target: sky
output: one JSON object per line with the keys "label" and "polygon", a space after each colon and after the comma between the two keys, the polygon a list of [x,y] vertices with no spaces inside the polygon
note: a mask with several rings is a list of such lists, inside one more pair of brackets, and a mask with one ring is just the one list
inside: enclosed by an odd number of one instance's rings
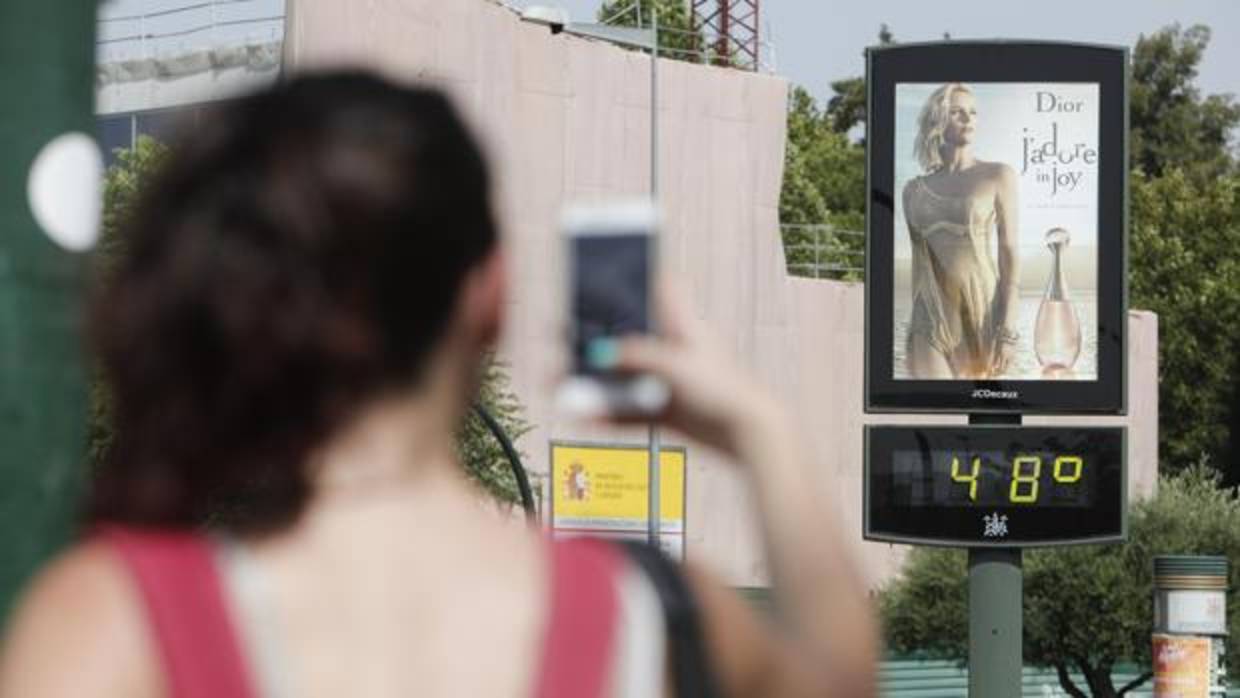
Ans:
{"label": "sky", "polygon": [[[1038,0],[1030,2],[1013,0],[943,0],[936,2],[908,0],[761,0],[763,36],[775,45],[776,72],[809,89],[819,100],[830,96],[829,82],[864,73],[863,48],[876,42],[880,25],[886,22],[898,42],[940,40],[946,31],[958,39],[1032,39],[1078,41],[1131,46],[1140,35],[1151,33],[1174,21],[1186,26],[1198,23],[1209,25],[1214,35],[1200,68],[1198,84],[1204,93],[1232,93],[1240,96],[1240,0]],[[574,20],[593,21],[600,0],[506,0],[511,6],[557,5],[569,11]]]}
{"label": "sky", "polygon": [[[762,0],[761,37],[772,45],[775,72],[810,90],[820,100],[831,96],[829,82],[864,73],[863,48],[876,42],[880,26],[886,22],[897,41],[939,40],[945,31],[959,39],[1023,39],[1066,40],[1131,46],[1141,33],[1151,33],[1168,24],[1206,24],[1214,35],[1200,68],[1198,84],[1204,93],[1240,94],[1240,0],[941,0],[935,3],[906,0]],[[105,0],[100,8],[102,17],[122,18],[148,11],[187,7],[183,10],[144,20],[106,19],[100,25],[100,58],[118,60],[147,47],[121,38],[140,33],[172,34],[153,49],[175,50],[225,35],[250,38],[278,38],[285,0],[216,0],[209,4],[194,0]],[[566,9],[574,20],[593,21],[603,0],[499,0],[511,6],[550,5]],[[213,30],[202,30],[214,20],[225,24]]]}

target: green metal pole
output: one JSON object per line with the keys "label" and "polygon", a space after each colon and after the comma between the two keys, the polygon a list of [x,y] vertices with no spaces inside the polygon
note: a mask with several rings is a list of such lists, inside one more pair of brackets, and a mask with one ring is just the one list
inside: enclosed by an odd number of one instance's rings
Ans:
{"label": "green metal pole", "polygon": [[970,698],[1018,698],[1021,694],[1022,656],[1022,599],[1023,587],[1021,549],[968,549],[969,584],[969,694]]}
{"label": "green metal pole", "polygon": [[[78,132],[94,138],[93,79],[95,3],[81,0],[39,0],[1,3],[0,10],[0,86],[5,104],[0,116],[0,286],[0,622],[7,616],[15,595],[33,570],[70,536],[83,468],[86,392],[79,344],[83,258],[54,242],[32,212],[28,191],[35,157],[65,150],[43,147],[65,133]],[[52,218],[78,215],[80,201],[58,201],[55,186],[43,188]],[[61,158],[43,184],[81,173],[80,158]]]}

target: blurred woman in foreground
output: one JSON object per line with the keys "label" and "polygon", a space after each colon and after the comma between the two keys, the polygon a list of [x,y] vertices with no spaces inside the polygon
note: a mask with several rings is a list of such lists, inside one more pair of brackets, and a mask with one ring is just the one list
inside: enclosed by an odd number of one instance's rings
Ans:
{"label": "blurred woman in foreground", "polygon": [[[126,259],[92,307],[95,343],[114,390],[118,443],[91,491],[89,535],[41,572],[14,613],[0,664],[0,697],[358,696],[668,696],[665,618],[650,580],[617,548],[597,542],[550,543],[539,532],[483,515],[455,457],[453,434],[476,389],[481,360],[500,332],[506,283],[483,157],[449,104],[437,92],[401,87],[359,73],[299,77],[264,93],[223,104],[178,146],[126,232]],[[818,475],[780,408],[670,302],[664,306],[662,339],[629,339],[621,349],[620,369],[657,373],[674,391],[665,423],[747,465],[762,517],[783,622],[770,626],[709,574],[691,566],[684,571],[698,607],[709,660],[726,696],[858,696],[872,693],[876,637],[865,595],[833,519],[805,482]]]}

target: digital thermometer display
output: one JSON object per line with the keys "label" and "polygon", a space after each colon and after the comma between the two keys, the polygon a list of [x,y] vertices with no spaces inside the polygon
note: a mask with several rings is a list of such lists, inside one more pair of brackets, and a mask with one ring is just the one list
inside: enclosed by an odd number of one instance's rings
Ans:
{"label": "digital thermometer display", "polygon": [[866,499],[866,538],[903,542],[1011,546],[1114,540],[1123,536],[1124,488],[1124,432],[1122,428],[1086,428],[991,426],[944,427],[886,426],[867,428]]}

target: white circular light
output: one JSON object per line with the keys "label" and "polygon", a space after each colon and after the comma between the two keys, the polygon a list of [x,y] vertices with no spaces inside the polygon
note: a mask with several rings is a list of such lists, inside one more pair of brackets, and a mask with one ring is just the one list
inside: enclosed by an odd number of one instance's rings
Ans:
{"label": "white circular light", "polygon": [[28,176],[28,197],[30,209],[36,222],[53,241],[67,250],[77,252],[88,250],[96,243],[99,233],[102,204],[103,158],[95,140],[89,135],[79,132],[69,132],[56,137],[44,145],[31,165]]}

